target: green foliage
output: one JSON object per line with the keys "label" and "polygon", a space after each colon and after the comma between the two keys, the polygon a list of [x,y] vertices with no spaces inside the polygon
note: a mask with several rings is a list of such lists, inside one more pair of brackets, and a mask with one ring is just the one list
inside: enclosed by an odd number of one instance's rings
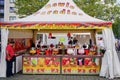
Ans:
{"label": "green foliage", "polygon": [[112,29],[113,27],[113,31],[115,35],[115,37],[120,39],[120,18],[116,18],[114,23],[113,24]]}
{"label": "green foliage", "polygon": [[16,0],[15,5],[16,11],[16,15],[17,13],[20,17],[25,16],[32,14],[44,6],[49,0]]}
{"label": "green foliage", "polygon": [[120,6],[114,3],[116,3],[116,0],[106,0],[103,2],[100,1],[102,0],[74,0],[74,1],[77,5],[79,7],[89,15],[93,17],[95,17],[99,19],[110,21],[115,19],[119,16],[120,12]]}

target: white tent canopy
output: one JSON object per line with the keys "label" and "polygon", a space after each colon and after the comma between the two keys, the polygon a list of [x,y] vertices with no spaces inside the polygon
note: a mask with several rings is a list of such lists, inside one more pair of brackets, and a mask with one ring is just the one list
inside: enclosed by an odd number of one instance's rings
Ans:
{"label": "white tent canopy", "polygon": [[49,0],[49,1],[43,8],[39,10],[35,13],[31,15],[24,18],[13,21],[14,22],[65,22],[63,23],[68,22],[96,22],[100,23],[101,22],[105,22],[105,21],[97,19],[88,15],[85,13],[80,9],[79,9],[73,1],[74,0]]}
{"label": "white tent canopy", "polygon": [[112,79],[115,77],[120,77],[120,64],[119,59],[117,53],[115,49],[115,40],[112,29],[109,29],[107,28],[103,30],[103,35],[104,43],[106,51],[102,59],[102,63],[101,67],[100,76],[101,76]]}

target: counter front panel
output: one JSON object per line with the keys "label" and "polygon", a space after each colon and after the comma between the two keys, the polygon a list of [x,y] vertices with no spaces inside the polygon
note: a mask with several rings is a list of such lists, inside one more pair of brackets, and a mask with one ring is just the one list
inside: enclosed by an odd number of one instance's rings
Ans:
{"label": "counter front panel", "polygon": [[100,66],[100,59],[98,58],[86,58],[76,57],[72,56],[74,57],[62,57],[62,74],[99,74]]}
{"label": "counter front panel", "polygon": [[26,56],[26,58],[24,55],[23,60],[23,74],[60,74],[60,58],[58,57],[39,57],[35,56],[37,57],[30,56]]}
{"label": "counter front panel", "polygon": [[42,55],[36,56],[29,55],[29,56],[24,55],[22,59],[23,61],[23,74],[99,74],[101,62],[101,57],[103,57],[99,55],[89,56],[62,56],[64,55],[59,56],[55,55],[49,56]]}

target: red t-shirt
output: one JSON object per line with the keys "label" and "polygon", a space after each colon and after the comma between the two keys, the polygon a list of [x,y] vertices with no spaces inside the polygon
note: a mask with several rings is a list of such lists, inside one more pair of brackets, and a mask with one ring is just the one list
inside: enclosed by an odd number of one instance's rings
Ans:
{"label": "red t-shirt", "polygon": [[[9,57],[10,59],[14,56],[14,52],[13,47],[9,44],[8,46],[7,44],[6,51],[6,57],[7,61]],[[8,50],[8,55],[7,53]]]}

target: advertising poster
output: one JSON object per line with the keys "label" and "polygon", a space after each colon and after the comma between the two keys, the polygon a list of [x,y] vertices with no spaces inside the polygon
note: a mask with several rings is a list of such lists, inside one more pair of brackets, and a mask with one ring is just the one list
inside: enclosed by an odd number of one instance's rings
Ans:
{"label": "advertising poster", "polygon": [[63,57],[62,60],[62,74],[99,74],[100,66],[100,59],[98,58],[75,58]]}
{"label": "advertising poster", "polygon": [[23,57],[23,74],[60,74],[60,58],[56,57],[58,58],[54,57]]}

